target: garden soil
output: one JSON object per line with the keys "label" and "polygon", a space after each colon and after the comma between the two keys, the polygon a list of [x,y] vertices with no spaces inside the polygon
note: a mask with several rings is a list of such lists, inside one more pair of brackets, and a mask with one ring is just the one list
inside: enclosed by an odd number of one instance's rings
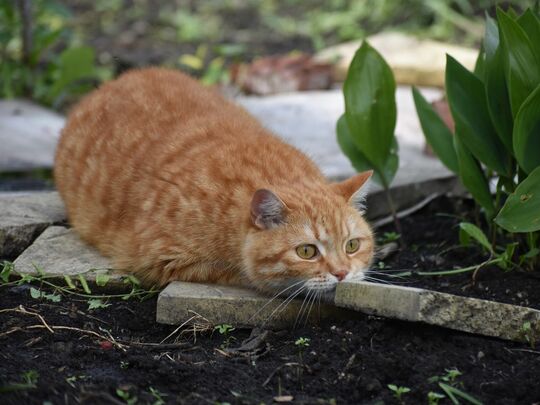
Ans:
{"label": "garden soil", "polygon": [[[236,329],[224,334],[201,323],[180,328],[155,324],[156,297],[146,300],[109,300],[109,307],[90,310],[86,299],[63,296],[59,303],[30,298],[30,285],[0,287],[0,404],[268,404],[277,403],[308,404],[428,404],[428,395],[445,394],[439,383],[453,387],[485,404],[540,404],[540,348],[462,333],[425,325],[390,320],[358,314],[357,319],[300,326],[294,329],[269,331]],[[454,204],[442,199],[414,216],[402,220],[407,249],[386,259],[384,264],[395,269],[439,269],[479,262],[485,259],[480,252],[457,248],[457,226],[462,216]],[[503,273],[495,268],[486,268],[479,273],[476,284],[471,284],[471,274],[449,277],[418,277],[401,282],[429,286],[442,290],[538,307],[539,279],[526,272]],[[398,400],[388,384],[411,389]],[[439,404],[451,404],[448,395]],[[377,232],[382,238],[390,228]],[[304,337],[304,346],[297,341]],[[458,396],[460,403],[469,403]],[[452,216],[437,214],[452,212]]]}

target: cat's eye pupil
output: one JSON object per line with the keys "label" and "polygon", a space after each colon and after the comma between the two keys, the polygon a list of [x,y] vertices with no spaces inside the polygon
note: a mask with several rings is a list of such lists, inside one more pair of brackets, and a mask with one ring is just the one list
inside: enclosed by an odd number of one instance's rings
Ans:
{"label": "cat's eye pupil", "polygon": [[358,251],[360,244],[360,240],[357,238],[355,238],[350,240],[346,243],[346,247],[345,249],[347,253],[351,254],[356,252],[357,251]]}
{"label": "cat's eye pupil", "polygon": [[299,257],[303,259],[309,259],[314,258],[317,254],[317,249],[315,245],[309,244],[305,244],[296,248],[296,251]]}

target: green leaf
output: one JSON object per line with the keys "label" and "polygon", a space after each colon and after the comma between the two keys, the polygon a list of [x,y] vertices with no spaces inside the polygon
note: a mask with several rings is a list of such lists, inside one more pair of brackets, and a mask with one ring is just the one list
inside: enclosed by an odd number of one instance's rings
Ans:
{"label": "green leaf", "polygon": [[106,274],[102,273],[97,273],[96,276],[95,281],[98,286],[102,287],[106,285],[110,279],[110,276]]}
{"label": "green leaf", "polygon": [[530,40],[522,27],[507,14],[499,8],[497,10],[497,16],[503,49],[505,73],[509,89],[511,109],[514,117],[516,116],[521,105],[532,91],[535,89],[540,82],[540,57],[537,56]]}
{"label": "green leaf", "polygon": [[537,58],[540,58],[540,19],[533,13],[531,9],[527,9],[517,20],[517,22],[524,31],[529,39],[533,48],[533,50]]}
{"label": "green leaf", "polygon": [[395,136],[393,140],[393,146],[389,156],[383,168],[382,173],[362,154],[353,142],[344,114],[338,120],[336,128],[338,144],[343,152],[348,158],[355,169],[359,172],[375,169],[372,179],[380,185],[390,184],[396,173],[399,165],[399,160],[397,151],[398,147]]}
{"label": "green leaf", "polygon": [[69,288],[74,289],[76,289],[76,287],[71,278],[69,275],[64,275],[64,279]]}
{"label": "green leaf", "polygon": [[381,171],[386,163],[392,147],[397,114],[395,98],[395,81],[391,69],[379,53],[365,41],[356,53],[350,65],[344,85],[343,91],[345,100],[346,118],[354,144],[373,165]]}
{"label": "green leaf", "polygon": [[9,280],[10,275],[13,269],[13,265],[11,262],[7,262],[7,261],[2,263],[2,269],[0,273],[0,280],[1,280],[5,283],[7,283]]}
{"label": "green leaf", "polygon": [[95,69],[94,60],[95,56],[92,48],[85,46],[69,48],[62,52],[59,59],[58,72],[58,77],[50,91],[50,98],[53,99],[57,98],[68,86],[79,80],[96,76],[95,75]]}
{"label": "green leaf", "polygon": [[528,173],[532,172],[535,168],[540,166],[540,83],[533,92],[525,101],[522,105],[516,117],[514,125],[514,131],[513,145],[516,158],[521,168]]}
{"label": "green leaf", "polygon": [[41,296],[41,291],[33,287],[30,288],[30,293],[31,297],[35,299],[39,299]]}
{"label": "green leaf", "polygon": [[474,156],[490,168],[505,176],[511,171],[509,157],[494,128],[488,111],[485,90],[482,82],[448,54],[446,68],[446,87],[449,104],[456,126],[460,126],[461,140]]}
{"label": "green leaf", "polygon": [[454,405],[460,405],[460,401],[455,397],[457,396],[465,400],[469,403],[475,405],[483,405],[480,401],[468,394],[460,390],[453,386],[440,382],[439,381],[439,386],[447,395]]}
{"label": "green leaf", "polygon": [[485,45],[481,44],[481,47],[476,60],[473,72],[478,77],[482,80],[483,80],[485,73],[485,64],[486,56],[484,46]]}
{"label": "green leaf", "polygon": [[496,132],[506,149],[507,153],[513,154],[512,141],[513,116],[510,104],[509,95],[503,65],[502,48],[499,47],[492,58],[486,63],[484,79],[488,111]]}
{"label": "green leaf", "polygon": [[91,310],[96,309],[105,308],[111,305],[112,304],[104,303],[101,299],[95,298],[93,299],[89,299],[88,301],[89,307],[88,305],[88,310]]}
{"label": "green leaf", "polygon": [[510,232],[534,232],[540,230],[540,165],[528,175],[528,177],[519,184],[514,193],[509,196],[501,210],[495,219],[495,222],[504,229]]}
{"label": "green leaf", "polygon": [[456,133],[454,137],[454,145],[458,159],[459,167],[459,175],[463,184],[471,194],[476,201],[485,209],[488,218],[492,218],[495,212],[495,209],[492,196],[489,190],[488,182],[482,169],[479,163],[466,148],[460,139],[460,130],[459,126],[456,126]]}
{"label": "green leaf", "polygon": [[86,280],[82,274],[79,274],[78,276],[78,280],[79,280],[83,289],[86,294],[91,294],[91,291]]}
{"label": "green leaf", "polygon": [[492,247],[483,231],[475,225],[471,223],[465,222],[461,222],[459,225],[461,230],[477,241],[481,246],[485,248],[488,252],[493,253]]}
{"label": "green leaf", "polygon": [[454,173],[458,173],[459,169],[457,158],[453,143],[453,136],[450,130],[446,125],[438,114],[414,86],[412,90],[417,113],[426,139],[444,165]]}

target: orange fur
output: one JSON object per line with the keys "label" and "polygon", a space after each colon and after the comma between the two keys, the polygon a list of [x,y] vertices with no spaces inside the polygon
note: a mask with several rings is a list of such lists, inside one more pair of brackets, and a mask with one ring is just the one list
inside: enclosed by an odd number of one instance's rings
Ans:
{"label": "orange fur", "polygon": [[[152,68],[132,71],[102,86],[84,99],[71,112],[57,148],[55,171],[56,185],[65,202],[70,221],[82,238],[113,259],[115,268],[131,271],[148,284],[163,285],[173,280],[195,281],[242,285],[263,290],[275,290],[296,281],[327,282],[337,270],[360,275],[369,265],[373,252],[373,238],[369,227],[351,201],[353,194],[370,177],[365,172],[339,184],[329,184],[314,163],[298,150],[275,137],[243,109],[180,72],[165,69]],[[281,220],[264,227],[262,216],[257,224],[250,206],[263,210],[269,207],[255,202],[254,193],[259,189],[269,189],[282,203]],[[295,248],[302,243],[313,243],[320,247],[322,253],[314,260],[303,260],[296,253]],[[361,249],[354,255],[345,254],[344,245],[352,236],[361,238]]]}

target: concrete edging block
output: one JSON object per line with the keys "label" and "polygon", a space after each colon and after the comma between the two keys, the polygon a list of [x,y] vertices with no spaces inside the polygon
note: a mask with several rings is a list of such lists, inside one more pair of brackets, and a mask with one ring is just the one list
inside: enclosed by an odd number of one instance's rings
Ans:
{"label": "concrete edging block", "polygon": [[[184,323],[194,316],[199,315],[213,325],[225,323],[240,327],[254,327],[258,326],[273,327],[285,327],[294,325],[303,302],[296,298],[280,312],[279,306],[283,303],[284,299],[275,299],[269,304],[270,297],[262,295],[252,290],[237,287],[184,282],[172,282],[159,294],[156,315],[157,322],[172,325]],[[339,318],[355,316],[355,312],[345,311],[330,304],[321,303],[320,309],[317,301],[312,307],[309,316],[309,321],[328,318]],[[301,326],[304,322],[306,317],[302,317],[297,321]],[[275,309],[277,314],[269,318]]]}
{"label": "concrete edging block", "polygon": [[540,310],[508,304],[474,298],[460,296],[417,288],[406,287],[365,282],[341,282],[337,287],[335,299],[336,306],[348,308],[374,315],[409,321],[416,321],[460,331],[517,341],[526,341],[531,338],[523,329],[525,323],[530,322],[532,338],[538,337],[540,330]]}

